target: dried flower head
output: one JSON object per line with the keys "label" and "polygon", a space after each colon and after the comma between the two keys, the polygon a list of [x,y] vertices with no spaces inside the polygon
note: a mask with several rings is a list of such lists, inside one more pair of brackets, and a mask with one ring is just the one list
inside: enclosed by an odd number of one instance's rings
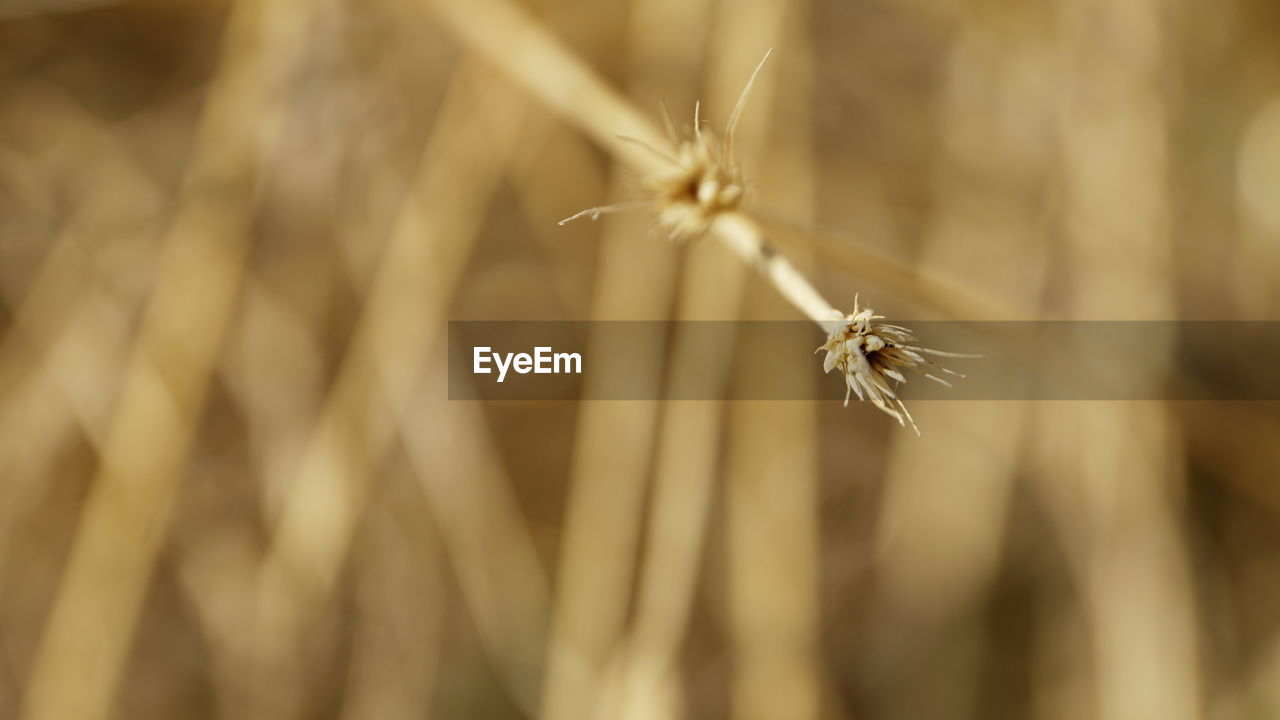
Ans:
{"label": "dried flower head", "polygon": [[[758,64],[740,95],[727,123],[723,141],[718,141],[712,132],[703,130],[700,103],[695,103],[693,127],[681,136],[664,103],[664,117],[667,133],[675,152],[673,156],[638,139],[622,136],[618,138],[639,145],[661,159],[668,168],[643,179],[644,188],[651,193],[659,224],[669,230],[672,238],[702,235],[718,215],[738,208],[745,194],[745,185],[742,171],[735,159],[733,149],[736,127],[752,87],[760,71],[771,54],[770,49]],[[630,208],[647,203],[627,202],[618,204],[586,209],[560,221],[561,226],[584,215],[596,220],[601,214]]]}
{"label": "dried flower head", "polygon": [[949,382],[927,371],[932,370],[960,377],[965,376],[940,366],[924,357],[928,355],[944,357],[970,358],[979,356],[944,352],[911,345],[916,339],[908,328],[878,322],[884,319],[870,308],[860,308],[856,297],[854,312],[845,317],[843,323],[831,330],[826,343],[818,348],[816,352],[826,351],[824,373],[837,368],[844,376],[847,387],[845,401],[847,407],[851,391],[860,401],[868,398],[877,408],[894,417],[904,426],[909,422],[919,436],[920,431],[902,401],[888,382],[906,383],[902,368],[915,371],[950,388]]}

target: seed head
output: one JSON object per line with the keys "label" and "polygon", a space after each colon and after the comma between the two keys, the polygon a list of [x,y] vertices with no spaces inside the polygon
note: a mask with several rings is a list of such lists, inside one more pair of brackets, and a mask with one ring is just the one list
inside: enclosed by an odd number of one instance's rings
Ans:
{"label": "seed head", "polygon": [[645,186],[653,195],[659,223],[676,237],[702,235],[718,214],[738,209],[745,193],[742,171],[732,156],[727,154],[730,146],[717,143],[711,133],[696,128],[700,120],[695,114],[694,132],[679,142],[677,155],[669,169],[646,178]]}
{"label": "seed head", "polygon": [[860,308],[856,297],[854,312],[844,318],[844,322],[829,333],[827,342],[815,352],[826,351],[824,373],[837,368],[844,376],[846,384],[846,407],[852,392],[861,401],[869,398],[873,405],[896,419],[904,427],[908,422],[919,436],[920,431],[901,399],[890,384],[890,379],[896,384],[907,382],[903,369],[919,372],[928,378],[949,387],[950,383],[932,374],[931,370],[962,377],[959,373],[942,367],[923,356],[928,355],[947,357],[973,357],[977,356],[944,352],[912,345],[916,339],[908,328],[879,322],[884,319],[870,308]]}
{"label": "seed head", "polygon": [[[716,217],[739,208],[745,194],[745,183],[742,171],[734,156],[733,149],[736,127],[755,79],[770,55],[770,50],[756,67],[733,109],[726,127],[723,141],[718,141],[714,134],[703,129],[700,104],[695,103],[693,126],[681,136],[664,104],[664,116],[668,136],[675,151],[674,156],[635,138],[619,136],[622,140],[638,144],[662,160],[667,168],[644,178],[643,185],[650,195],[660,226],[668,230],[672,238],[698,236],[704,233]],[[584,210],[560,221],[561,226],[584,215],[597,219],[601,214],[630,208],[642,203],[628,202]]]}

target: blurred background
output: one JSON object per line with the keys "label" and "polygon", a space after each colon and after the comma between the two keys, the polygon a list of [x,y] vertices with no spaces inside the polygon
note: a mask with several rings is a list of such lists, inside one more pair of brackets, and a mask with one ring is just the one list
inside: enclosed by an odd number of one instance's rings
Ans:
{"label": "blurred background", "polygon": [[[718,129],[765,49],[775,48],[744,113],[737,143],[756,212],[776,225],[785,250],[837,306],[851,310],[854,295],[894,319],[1275,320],[1280,288],[1280,6],[1268,0],[1056,0],[1052,2],[884,0],[509,0],[0,0],[0,718],[820,718],[1255,719],[1280,718],[1280,414],[1274,402],[921,402],[912,407],[922,439],[864,403],[842,408],[840,380],[830,377],[832,402],[592,402],[590,388],[624,365],[638,384],[674,388],[710,367],[729,384],[796,370],[761,348],[727,347],[677,335],[643,353],[589,364],[583,403],[449,402],[445,382],[448,320],[799,319],[799,315],[712,238],[672,244],[644,210],[560,227],[555,222],[585,207],[642,197],[637,177],[581,131],[597,119],[578,76],[537,59],[559,46],[657,124],[662,100],[687,127],[695,99]],[[856,259],[873,254],[915,279],[964,289],[989,315],[934,305]],[[557,111],[539,100],[568,87]],[[1202,348],[1231,362],[1234,347]]]}

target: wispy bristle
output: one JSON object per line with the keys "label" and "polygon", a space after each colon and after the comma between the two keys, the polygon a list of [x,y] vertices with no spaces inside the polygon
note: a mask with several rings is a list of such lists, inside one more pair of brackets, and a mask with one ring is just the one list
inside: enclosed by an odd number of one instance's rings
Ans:
{"label": "wispy bristle", "polygon": [[570,222],[585,216],[589,216],[592,221],[597,220],[600,215],[624,211],[637,208],[648,204],[642,201],[628,201],[609,205],[587,208],[559,221],[558,225],[563,226]]}
{"label": "wispy bristle", "polygon": [[770,47],[757,65],[740,95],[726,125],[723,154],[727,158],[733,156],[733,143],[737,125],[751,90],[761,70],[769,58],[772,52]]}

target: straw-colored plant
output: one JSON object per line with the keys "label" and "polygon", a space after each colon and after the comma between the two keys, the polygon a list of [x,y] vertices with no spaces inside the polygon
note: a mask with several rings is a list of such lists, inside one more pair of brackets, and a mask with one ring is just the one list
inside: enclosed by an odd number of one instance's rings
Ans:
{"label": "straw-colored plant", "polygon": [[[648,204],[656,211],[658,223],[676,237],[712,235],[767,279],[794,306],[828,333],[828,344],[840,337],[846,341],[830,367],[841,367],[850,389],[873,387],[872,403],[904,424],[911,418],[885,379],[906,381],[897,368],[919,369],[923,363],[887,363],[889,357],[909,358],[904,352],[921,353],[920,348],[903,348],[902,339],[873,332],[877,340],[862,340],[863,346],[846,342],[859,334],[865,318],[878,319],[870,309],[857,309],[850,317],[833,306],[771,242],[758,222],[741,209],[746,181],[733,153],[734,134],[754,82],[769,54],[754,70],[731,114],[721,143],[702,127],[701,106],[696,104],[693,128],[681,139],[667,113],[667,136],[663,136],[630,104],[520,9],[501,0],[474,0],[469,3],[436,2],[435,9],[457,35],[553,109],[641,173],[649,199],[590,208],[562,220],[561,225],[579,217],[598,218],[601,214]],[[882,342],[886,347],[870,351],[865,348]]]}
{"label": "straw-colored plant", "polygon": [[[770,49],[755,68],[732,111],[721,142],[702,128],[701,105],[695,103],[693,127],[681,138],[667,108],[663,106],[668,139],[677,150],[673,155],[642,140],[621,135],[619,139],[640,145],[667,166],[643,179],[660,226],[668,230],[672,238],[695,237],[706,233],[718,219],[734,217],[738,222],[722,228],[721,237],[750,264],[757,266],[784,295],[829,333],[827,342],[817,349],[825,352],[824,372],[838,369],[846,380],[845,406],[853,393],[919,433],[919,428],[892,385],[907,382],[902,369],[918,371],[945,386],[951,384],[926,369],[963,377],[960,373],[938,366],[924,355],[959,358],[976,356],[938,351],[910,344],[916,340],[908,328],[877,322],[884,319],[870,308],[861,308],[856,297],[853,313],[846,315],[825,302],[809,282],[769,244],[754,222],[739,210],[745,194],[744,174],[733,153],[734,133],[756,79],[771,53]],[[561,225],[582,217],[597,219],[600,215],[650,204],[644,201],[632,201],[585,209],[560,221]]]}

